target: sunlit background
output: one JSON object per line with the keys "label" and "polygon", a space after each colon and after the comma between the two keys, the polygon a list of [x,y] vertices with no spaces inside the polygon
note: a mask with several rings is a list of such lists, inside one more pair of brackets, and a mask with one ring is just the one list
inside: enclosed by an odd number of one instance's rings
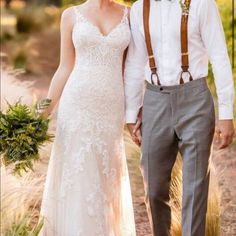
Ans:
{"label": "sunlit background", "polygon": [[[1,62],[1,109],[6,108],[4,98],[11,102],[22,96],[23,101],[30,104],[35,96],[40,98],[45,96],[52,77],[58,65],[60,50],[59,46],[60,40],[59,30],[60,16],[63,10],[71,5],[83,3],[80,1],[58,0],[29,0],[25,1],[0,1],[1,7],[1,50],[0,54]],[[44,181],[51,147],[49,143],[41,152],[41,161],[36,164],[34,172],[30,172],[19,178],[11,175],[10,171],[2,167],[1,172],[2,181],[1,202],[1,236],[29,236],[37,235],[39,230],[38,220]],[[207,222],[207,236],[236,236],[236,175],[235,171],[236,141],[231,147],[223,151],[214,150],[211,164],[212,172]],[[137,236],[150,236],[150,229],[143,201],[143,187],[141,174],[139,168],[139,149],[134,145],[125,130],[125,140],[132,187],[137,232]],[[181,236],[181,219],[180,212],[181,204],[182,186],[181,158],[179,158],[174,169],[171,192],[172,218],[172,236]],[[224,27],[229,54],[232,61],[232,0],[217,0]],[[210,68],[208,82],[216,102],[216,96],[212,73]],[[55,116],[51,123],[51,131],[55,131]],[[130,1],[123,2],[123,4],[132,5]],[[236,78],[236,69],[234,69],[234,78]]]}

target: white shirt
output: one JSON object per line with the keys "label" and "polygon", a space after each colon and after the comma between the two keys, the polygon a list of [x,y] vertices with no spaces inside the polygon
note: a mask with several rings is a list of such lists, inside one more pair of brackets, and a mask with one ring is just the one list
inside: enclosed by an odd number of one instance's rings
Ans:
{"label": "white shirt", "polygon": [[[221,21],[215,1],[216,0],[192,0],[190,10],[188,30],[189,60],[190,65],[189,69],[194,79],[205,77],[208,75],[208,58],[213,66],[214,79],[217,91],[219,110],[219,119],[233,119],[233,109],[234,91],[232,71],[226,45],[224,33]],[[153,49],[158,70],[158,74],[162,85],[175,85],[179,84],[181,69],[181,51],[180,36],[181,14],[182,10],[180,6],[179,0],[173,0],[169,1],[165,0],[159,1],[151,0],[150,21],[150,31]],[[130,16],[132,37],[128,52],[125,69],[126,118],[126,123],[135,123],[139,109],[142,105],[144,84],[145,79],[150,82],[150,77],[151,73],[149,67],[146,45],[144,36],[143,19],[143,0],[139,0],[132,5]]]}

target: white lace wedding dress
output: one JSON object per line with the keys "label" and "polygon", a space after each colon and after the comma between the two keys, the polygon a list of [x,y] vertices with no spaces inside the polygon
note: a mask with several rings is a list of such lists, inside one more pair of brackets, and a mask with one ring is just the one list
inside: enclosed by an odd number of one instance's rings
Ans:
{"label": "white lace wedding dress", "polygon": [[124,92],[122,74],[122,66],[123,54],[130,41],[130,32],[127,14],[127,9],[125,9],[124,16],[120,23],[106,36],[102,34],[96,26],[91,23],[81,14],[78,6],[74,7],[77,19],[73,29],[73,41],[76,52],[76,61],[75,66],[65,86],[59,105],[56,135],[50,159],[41,209],[41,214],[44,218],[44,225],[40,233],[41,236],[135,236],[135,228],[131,194],[129,179],[122,135],[124,122]]}

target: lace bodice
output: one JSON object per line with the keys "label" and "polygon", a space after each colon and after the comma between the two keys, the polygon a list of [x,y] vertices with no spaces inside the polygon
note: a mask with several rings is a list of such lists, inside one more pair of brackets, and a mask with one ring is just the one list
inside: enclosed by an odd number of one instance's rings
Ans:
{"label": "lace bodice", "polygon": [[80,67],[85,66],[87,67],[96,66],[122,67],[123,54],[129,43],[130,39],[130,33],[128,15],[128,10],[125,6],[124,10],[124,14],[120,22],[113,28],[111,32],[107,35],[102,34],[98,27],[91,23],[80,11],[79,7],[75,5],[74,9],[76,16],[76,21],[73,28],[73,34],[72,38],[76,52],[76,60],[75,65]]}

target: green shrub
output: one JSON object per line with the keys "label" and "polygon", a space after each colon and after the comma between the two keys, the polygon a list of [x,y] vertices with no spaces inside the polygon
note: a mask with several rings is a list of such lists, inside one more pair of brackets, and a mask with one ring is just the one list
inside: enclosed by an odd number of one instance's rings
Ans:
{"label": "green shrub", "polygon": [[36,22],[34,17],[32,13],[28,12],[23,12],[18,15],[17,16],[17,22],[16,26],[17,32],[22,33],[29,33],[33,31],[38,29],[39,27],[39,26]]}
{"label": "green shrub", "polygon": [[13,41],[12,39],[7,45],[9,49],[8,50],[8,59],[10,63],[13,67],[15,69],[20,69],[24,72],[30,73],[34,72],[37,65],[32,58],[34,58],[34,49],[32,45],[33,45],[33,39],[24,34],[16,34]]}
{"label": "green shrub", "polygon": [[24,10],[17,13],[17,18],[16,29],[18,33],[28,33],[41,30],[45,27],[47,27],[51,25],[54,21],[54,16],[50,15],[44,8],[32,7],[30,8],[24,9]]}
{"label": "green shrub", "polygon": [[7,32],[3,32],[0,36],[0,42],[3,43],[7,42],[8,41],[13,39],[14,37],[11,33]]}
{"label": "green shrub", "polygon": [[78,0],[80,1],[72,0],[62,0],[62,6],[70,5],[71,4],[75,4],[73,5],[77,4],[78,5],[83,3],[87,0]]}
{"label": "green shrub", "polygon": [[14,68],[18,69],[21,68],[25,69],[27,66],[27,57],[26,53],[22,50],[20,51],[19,52],[19,53],[15,55],[14,59],[13,57],[14,64]]}

